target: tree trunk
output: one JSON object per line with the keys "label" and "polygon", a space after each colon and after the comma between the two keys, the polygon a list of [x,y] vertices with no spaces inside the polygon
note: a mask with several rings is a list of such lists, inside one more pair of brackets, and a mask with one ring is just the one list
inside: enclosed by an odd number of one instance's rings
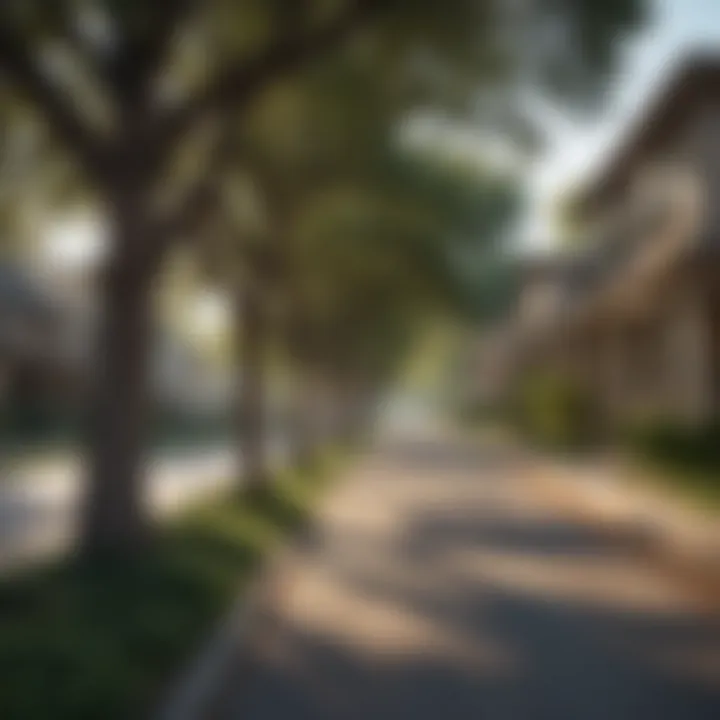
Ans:
{"label": "tree trunk", "polygon": [[348,380],[336,384],[336,423],[337,431],[335,440],[341,444],[347,444],[351,442],[353,434],[353,418],[356,402],[357,391],[353,383]]}
{"label": "tree trunk", "polygon": [[242,486],[252,491],[264,489],[270,480],[267,459],[265,369],[265,357],[267,334],[267,322],[262,296],[258,288],[251,283],[247,283],[238,293],[236,312],[238,355],[240,361],[238,383],[239,394],[238,401],[239,447],[241,452]]}
{"label": "tree trunk", "polygon": [[153,274],[150,268],[131,262],[122,251],[122,236],[116,245],[117,255],[110,264],[99,289],[102,309],[98,330],[94,372],[95,391],[92,397],[89,458],[89,474],[81,520],[80,550],[85,554],[126,552],[142,545],[147,536],[148,523],[144,501],[144,456],[146,427],[149,405],[148,373],[151,349],[152,302]]}
{"label": "tree trunk", "polygon": [[290,434],[291,453],[293,466],[303,470],[310,470],[317,460],[317,435],[315,431],[315,419],[313,406],[315,401],[314,384],[307,373],[300,373],[299,381],[294,390]]}
{"label": "tree trunk", "polygon": [[311,470],[316,463],[318,455],[317,435],[315,426],[316,388],[316,375],[311,350],[311,333],[306,317],[302,295],[290,283],[289,294],[289,311],[284,329],[286,334],[286,349],[295,368],[290,409],[289,438],[290,454],[292,466],[303,471]]}

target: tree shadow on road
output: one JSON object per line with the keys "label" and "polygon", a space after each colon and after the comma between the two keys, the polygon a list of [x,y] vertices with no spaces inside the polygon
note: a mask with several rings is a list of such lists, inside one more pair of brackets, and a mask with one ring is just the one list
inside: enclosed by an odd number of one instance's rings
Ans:
{"label": "tree shadow on road", "polygon": [[318,607],[310,624],[289,614],[281,618],[273,658],[258,659],[256,680],[227,717],[270,720],[282,718],[483,718],[517,720],[716,720],[720,715],[720,622],[717,614],[696,603],[670,579],[658,574],[635,550],[633,537],[605,531],[546,512],[519,514],[450,502],[454,492],[464,483],[495,483],[497,470],[512,467],[512,456],[420,444],[383,454],[388,464],[412,468],[402,476],[389,473],[387,483],[413,483],[414,473],[429,473],[449,493],[446,501],[415,505],[399,532],[380,538],[372,527],[337,527],[307,538],[300,562],[322,570],[347,606],[344,612]]}

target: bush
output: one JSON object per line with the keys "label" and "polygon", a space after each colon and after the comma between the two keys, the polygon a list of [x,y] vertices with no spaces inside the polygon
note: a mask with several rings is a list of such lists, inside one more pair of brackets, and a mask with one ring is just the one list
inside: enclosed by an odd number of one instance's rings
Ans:
{"label": "bush", "polygon": [[597,436],[596,417],[589,392],[579,383],[566,376],[556,373],[544,372],[530,375],[521,384],[516,403],[516,413],[519,425],[530,438],[544,445],[555,448],[572,449],[583,447],[589,444]]}
{"label": "bush", "polygon": [[229,441],[234,428],[230,418],[220,414],[211,416],[198,416],[166,409],[160,409],[155,414],[151,427],[151,440],[154,447],[165,447],[201,445],[210,442]]}
{"label": "bush", "polygon": [[278,480],[263,498],[229,497],[211,501],[192,510],[160,529],[154,545],[146,553],[123,562],[111,558],[83,564],[67,560],[0,579],[0,718],[30,720],[117,720],[146,717],[174,674],[199,648],[216,621],[228,609],[262,557],[289,532],[300,528],[324,482],[328,468],[313,476],[291,474]]}
{"label": "bush", "polygon": [[669,480],[675,485],[699,492],[705,498],[720,500],[720,421],[716,420],[700,426],[690,427],[666,420],[647,423],[627,430],[625,443],[633,454],[662,471],[665,478]]}
{"label": "bush", "polygon": [[669,421],[655,421],[630,429],[627,434],[627,441],[631,448],[640,454],[679,466],[711,469],[720,469],[720,423],[716,421],[699,426],[688,426]]}
{"label": "bush", "polygon": [[31,446],[71,442],[77,439],[79,426],[79,411],[67,404],[61,403],[48,398],[33,396],[23,398],[10,394],[0,410],[0,441],[9,446]]}
{"label": "bush", "polygon": [[637,426],[626,432],[625,443],[631,453],[652,471],[655,478],[713,505],[720,503],[720,423],[716,420],[697,427],[689,427],[670,421],[658,421]]}
{"label": "bush", "polygon": [[476,400],[469,400],[460,404],[455,410],[455,414],[459,422],[470,427],[479,426],[485,423],[501,422],[507,419],[507,408],[498,403],[483,402]]}

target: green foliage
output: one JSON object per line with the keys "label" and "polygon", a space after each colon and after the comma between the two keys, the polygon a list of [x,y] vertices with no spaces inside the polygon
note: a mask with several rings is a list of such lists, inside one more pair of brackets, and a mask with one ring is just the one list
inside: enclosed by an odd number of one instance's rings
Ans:
{"label": "green foliage", "polygon": [[698,427],[685,426],[673,421],[666,420],[643,424],[627,430],[624,437],[626,446],[638,457],[657,470],[661,478],[678,488],[688,490],[702,498],[720,502],[720,421],[710,422]]}
{"label": "green foliage", "polygon": [[520,387],[515,408],[520,426],[531,438],[543,445],[561,449],[579,449],[592,441],[596,433],[595,421],[597,416],[586,388],[569,377],[556,373],[547,371],[534,373],[525,378]]}
{"label": "green foliage", "polygon": [[463,398],[458,402],[456,402],[453,408],[453,413],[457,420],[460,424],[469,428],[480,428],[486,425],[498,423],[504,423],[512,419],[507,417],[507,408],[497,405],[472,399]]}
{"label": "green foliage", "polygon": [[226,612],[264,555],[288,533],[300,526],[326,482],[329,464],[313,476],[288,475],[280,478],[269,493],[257,499],[222,498],[198,507],[161,530],[151,550],[137,557],[80,564],[67,561],[51,566],[27,570],[0,580],[0,717],[29,720],[122,720],[146,716],[148,710],[159,701],[176,671],[195,654],[219,616]]}
{"label": "green foliage", "polygon": [[319,345],[316,352],[347,368],[383,374],[402,365],[404,355],[420,328],[441,316],[452,318],[471,314],[468,289],[476,283],[482,261],[477,257],[473,268],[465,256],[487,252],[497,241],[504,224],[512,217],[514,189],[512,184],[463,165],[448,162],[434,154],[388,147],[368,177],[350,175],[330,191],[321,192],[305,205],[292,246],[295,253],[292,264],[295,283],[304,297],[308,319],[314,329],[312,336]]}
{"label": "green foliage", "polygon": [[[83,439],[82,411],[55,403],[44,397],[34,397],[15,404],[7,403],[0,413],[0,445],[5,451],[19,449],[29,453],[34,449],[39,452],[48,447],[73,447]],[[150,428],[150,440],[154,449],[178,446],[195,447],[228,439],[231,427],[230,417],[220,413],[204,417],[191,413],[179,411],[175,408],[163,408],[155,411]]]}
{"label": "green foliage", "polygon": [[[113,193],[115,173],[137,175],[128,183],[135,187],[166,191],[185,147],[207,134],[202,121],[212,115],[222,123],[236,120],[244,157],[234,158],[236,168],[221,179],[224,189],[238,183],[238,173],[271,180],[270,194],[291,195],[304,192],[319,177],[350,178],[388,198],[381,212],[374,201],[370,214],[342,233],[365,245],[368,237],[393,245],[386,262],[412,300],[404,303],[401,292],[378,292],[385,305],[417,306],[421,293],[457,307],[476,305],[475,274],[466,269],[483,262],[476,252],[509,216],[514,192],[488,182],[482,190],[458,168],[444,170],[424,160],[399,168],[395,158],[386,157],[391,138],[412,113],[462,114],[508,133],[518,109],[510,100],[532,61],[539,89],[559,84],[556,69],[571,67],[584,79],[605,75],[617,32],[636,25],[643,2],[608,3],[594,0],[558,4],[552,0],[513,10],[494,0],[396,0],[392,2],[263,0],[149,3],[138,0],[80,0],[58,3],[43,0],[10,3],[3,12],[9,49],[2,57],[12,79],[56,128],[64,150],[80,159],[91,176],[104,176],[102,194]],[[59,83],[34,82],[26,61],[46,45],[60,51]],[[565,53],[545,52],[530,58],[530,48],[541,46],[536,35],[550,21],[562,21]],[[278,207],[263,196],[269,235],[277,232]],[[490,92],[494,118],[477,113],[479,89]],[[96,104],[107,109],[106,123],[84,116]],[[237,252],[221,254],[220,267],[236,266]],[[355,295],[346,320],[359,328]],[[209,171],[193,152],[193,176]],[[365,294],[373,293],[378,274],[374,268]],[[162,209],[160,226],[186,229],[183,224],[167,223]],[[172,103],[154,93],[171,88]],[[105,104],[90,102],[90,96],[104,96]],[[156,138],[152,153],[142,140]],[[390,220],[390,198],[398,209]],[[330,62],[311,62],[328,54]]]}
{"label": "green foliage", "polygon": [[485,252],[480,252],[475,260],[457,266],[458,279],[457,286],[457,305],[463,317],[477,324],[492,323],[509,316],[517,299],[520,283],[520,276],[517,259],[512,257],[502,248],[496,250],[491,248]]}

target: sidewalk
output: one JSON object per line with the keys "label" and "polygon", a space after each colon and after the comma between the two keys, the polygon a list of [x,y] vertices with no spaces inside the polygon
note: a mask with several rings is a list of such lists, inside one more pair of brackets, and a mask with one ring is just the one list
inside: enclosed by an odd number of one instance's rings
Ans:
{"label": "sidewalk", "polygon": [[275,580],[276,591],[263,609],[273,622],[245,644],[243,659],[229,668],[222,701],[209,716],[216,720],[405,720],[467,720],[716,720],[720,715],[720,615],[694,587],[638,556],[627,536],[613,536],[592,519],[572,517],[528,472],[527,456],[506,445],[472,444],[444,436],[387,441],[359,465],[325,504],[316,533],[288,555]]}
{"label": "sidewalk", "polygon": [[582,514],[615,530],[621,529],[633,532],[642,540],[647,552],[695,580],[720,596],[720,512],[717,508],[703,507],[683,497],[680,492],[662,487],[629,463],[618,459],[593,460],[581,462],[546,458],[538,462],[538,480],[553,493],[557,501],[570,511]]}

